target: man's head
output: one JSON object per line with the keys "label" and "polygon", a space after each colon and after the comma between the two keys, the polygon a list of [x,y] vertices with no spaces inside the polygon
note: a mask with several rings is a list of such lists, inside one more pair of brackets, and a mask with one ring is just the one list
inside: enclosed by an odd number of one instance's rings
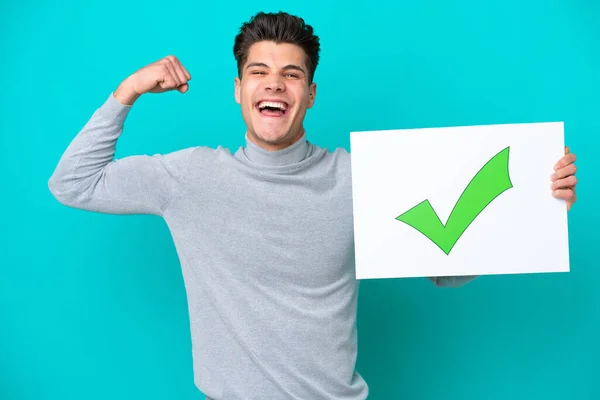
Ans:
{"label": "man's head", "polygon": [[282,12],[278,13],[259,13],[243,24],[235,40],[233,51],[237,62],[239,76],[235,78],[235,99],[241,106],[242,114],[248,129],[249,138],[258,145],[268,150],[276,150],[284,148],[297,141],[304,132],[303,121],[307,109],[312,107],[316,94],[316,85],[313,81],[314,75],[319,59],[319,38],[313,34],[313,28],[305,23],[301,18]]}

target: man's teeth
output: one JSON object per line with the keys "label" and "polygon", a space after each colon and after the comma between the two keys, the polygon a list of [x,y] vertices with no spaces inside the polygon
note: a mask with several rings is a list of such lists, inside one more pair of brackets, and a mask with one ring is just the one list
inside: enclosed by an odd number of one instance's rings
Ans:
{"label": "man's teeth", "polygon": [[281,102],[262,101],[262,102],[259,103],[259,108],[262,109],[266,107],[274,108],[278,108],[283,111],[285,111],[287,108],[286,104]]}

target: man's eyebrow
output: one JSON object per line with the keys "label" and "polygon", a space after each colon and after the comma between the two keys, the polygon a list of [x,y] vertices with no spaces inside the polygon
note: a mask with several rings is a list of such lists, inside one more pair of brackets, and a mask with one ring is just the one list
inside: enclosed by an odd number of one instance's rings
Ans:
{"label": "man's eyebrow", "polygon": [[[288,70],[292,69],[293,70],[297,70],[305,74],[306,74],[305,70],[300,66],[294,64],[290,64],[283,67],[283,70]],[[268,65],[264,63],[258,62],[251,62],[253,63],[249,63],[246,67],[246,69],[253,67],[261,67],[268,68]]]}
{"label": "man's eyebrow", "polygon": [[246,69],[247,69],[251,67],[263,67],[268,68],[268,66],[264,63],[254,62],[247,64]]}
{"label": "man's eyebrow", "polygon": [[297,65],[291,64],[286,66],[282,69],[286,70],[290,69],[297,70],[305,74],[305,72],[303,68]]}

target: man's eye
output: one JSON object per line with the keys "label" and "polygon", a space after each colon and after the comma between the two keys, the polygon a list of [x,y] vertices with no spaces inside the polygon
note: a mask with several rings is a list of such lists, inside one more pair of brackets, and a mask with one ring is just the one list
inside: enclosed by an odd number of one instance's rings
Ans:
{"label": "man's eye", "polygon": [[294,78],[298,78],[299,76],[297,74],[289,73],[285,75],[287,76],[286,77]]}
{"label": "man's eye", "polygon": [[264,75],[264,72],[262,71],[254,71],[250,73],[253,75]]}

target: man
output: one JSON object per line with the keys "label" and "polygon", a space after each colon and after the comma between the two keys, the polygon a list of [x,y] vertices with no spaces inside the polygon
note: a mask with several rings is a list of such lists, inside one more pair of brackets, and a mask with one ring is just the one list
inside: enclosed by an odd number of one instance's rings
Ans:
{"label": "man", "polygon": [[[352,204],[350,156],[343,148],[330,152],[307,142],[303,125],[306,110],[313,106],[317,92],[313,77],[319,60],[319,39],[302,19],[284,13],[258,14],[243,26],[235,39],[234,54],[239,67],[234,91],[247,127],[246,145],[233,154],[223,148],[194,147],[163,155],[126,157],[115,161],[115,146],[132,105],[142,94],[177,90],[185,94],[192,76],[176,57],[169,56],[143,68],[126,78],[95,113],[67,148],[48,184],[52,193],[62,204],[90,211],[120,214],[142,213],[162,216],[168,225],[180,259],[188,300],[193,348],[195,383],[211,399],[365,399],[369,392],[365,382],[355,369],[357,347],[356,314],[358,284],[354,274]],[[575,200],[574,154],[568,153],[559,162],[553,176],[553,194],[571,206]],[[440,286],[459,286],[473,277],[433,279]]]}

